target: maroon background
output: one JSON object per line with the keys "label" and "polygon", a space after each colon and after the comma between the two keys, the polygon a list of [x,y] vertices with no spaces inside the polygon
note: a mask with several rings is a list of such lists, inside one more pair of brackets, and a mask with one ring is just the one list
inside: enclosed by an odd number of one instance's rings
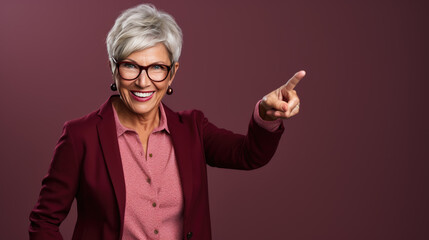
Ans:
{"label": "maroon background", "polygon": [[[288,1],[276,0],[254,1],[191,1],[162,0],[153,2],[174,16],[184,32],[184,45],[180,69],[174,83],[174,95],[166,97],[166,103],[175,110],[194,108],[201,109],[217,125],[239,132],[244,132],[254,105],[263,95],[287,81],[294,72],[304,68],[309,75],[296,87],[302,100],[300,115],[286,122],[286,131],[276,155],[270,164],[259,170],[248,172],[209,168],[209,175],[213,233],[216,239],[429,239],[428,146],[428,100],[424,95],[428,88],[428,6],[422,1],[322,1],[312,0]],[[121,11],[141,2],[136,0],[115,1],[3,0],[0,9],[1,127],[1,192],[0,239],[27,239],[28,216],[37,199],[42,177],[45,175],[64,122],[95,110],[111,94],[109,87],[111,81],[104,42],[106,34]],[[74,208],[62,227],[65,238],[70,238],[76,216]]]}

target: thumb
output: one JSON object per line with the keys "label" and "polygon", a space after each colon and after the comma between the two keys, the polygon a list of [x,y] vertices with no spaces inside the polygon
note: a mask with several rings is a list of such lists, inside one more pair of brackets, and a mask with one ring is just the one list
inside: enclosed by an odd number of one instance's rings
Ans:
{"label": "thumb", "polygon": [[271,93],[270,95],[264,97],[261,103],[262,103],[262,106],[267,110],[272,110],[272,109],[280,111],[286,112],[288,108],[288,104],[284,101],[278,99],[278,98],[271,96],[270,97]]}

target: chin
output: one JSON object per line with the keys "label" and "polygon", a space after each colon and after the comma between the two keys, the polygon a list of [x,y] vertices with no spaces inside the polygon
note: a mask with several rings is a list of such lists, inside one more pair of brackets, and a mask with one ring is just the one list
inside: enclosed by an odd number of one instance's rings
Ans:
{"label": "chin", "polygon": [[144,102],[133,102],[129,105],[129,109],[136,114],[143,115],[144,115],[148,114],[157,109],[158,109],[159,106],[160,105],[155,102],[155,99],[152,99],[152,101]]}

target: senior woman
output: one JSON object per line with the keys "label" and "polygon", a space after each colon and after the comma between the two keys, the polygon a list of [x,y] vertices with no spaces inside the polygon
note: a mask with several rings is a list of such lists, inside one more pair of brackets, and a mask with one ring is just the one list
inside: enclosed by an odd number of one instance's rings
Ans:
{"label": "senior woman", "polygon": [[37,203],[30,215],[30,239],[62,239],[58,227],[68,213],[74,199],[76,197],[78,216],[72,239],[211,239],[206,164],[217,167],[239,169],[255,169],[267,163],[274,154],[283,131],[282,118],[288,118],[297,114],[299,110],[299,99],[293,89],[306,73],[302,71],[297,73],[284,85],[268,94],[256,104],[246,135],[235,134],[227,130],[218,128],[209,122],[200,111],[174,112],[161,102],[165,95],[174,93],[171,85],[178,70],[182,43],[182,32],[172,17],[150,5],[143,4],[125,11],[117,19],[107,38],[107,47],[113,78],[111,89],[120,93],[114,95],[98,110],[82,118],[67,122],[56,148],[47,176],[43,179],[41,192]]}

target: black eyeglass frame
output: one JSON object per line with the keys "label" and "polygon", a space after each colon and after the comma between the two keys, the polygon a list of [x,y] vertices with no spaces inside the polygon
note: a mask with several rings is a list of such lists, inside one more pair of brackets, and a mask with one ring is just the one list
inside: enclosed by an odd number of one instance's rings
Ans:
{"label": "black eyeglass frame", "polygon": [[[142,66],[136,63],[135,61],[131,60],[125,60],[117,62],[114,58],[113,60],[116,64],[116,68],[120,77],[125,80],[130,81],[137,79],[141,74],[143,70],[145,70],[147,77],[152,81],[157,82],[161,82],[165,80],[168,76],[174,64],[174,61],[169,67],[168,65],[156,63],[145,66]],[[123,63],[130,63],[137,66],[139,69],[139,73],[135,78],[131,79],[123,78],[125,77],[121,76],[119,69],[120,64],[122,64]],[[149,68],[156,65],[161,66],[163,66],[167,68],[167,73],[164,79],[160,80],[155,80],[150,77],[148,71]]]}

